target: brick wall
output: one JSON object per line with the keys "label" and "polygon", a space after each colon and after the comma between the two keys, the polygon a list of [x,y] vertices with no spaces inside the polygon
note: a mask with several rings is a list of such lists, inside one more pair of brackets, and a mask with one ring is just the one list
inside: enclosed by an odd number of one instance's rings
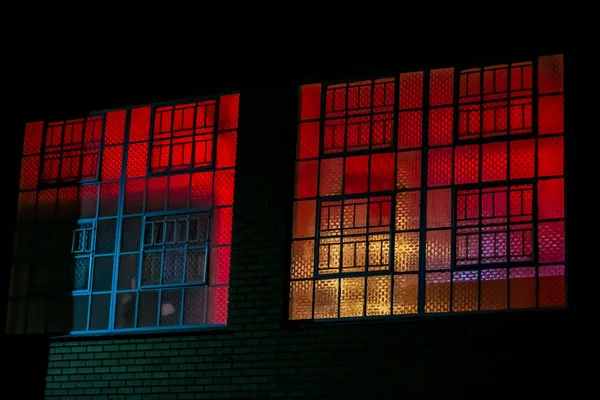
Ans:
{"label": "brick wall", "polygon": [[524,312],[489,315],[453,316],[431,319],[421,318],[360,322],[293,324],[286,321],[293,168],[296,89],[246,90],[242,96],[235,195],[229,321],[228,329],[222,331],[102,338],[57,339],[51,342],[45,393],[47,399],[118,399],[319,398],[363,399],[396,398],[459,398],[495,395],[556,394],[567,388],[567,380],[555,379],[565,367],[568,355],[563,328],[571,322],[567,312]]}

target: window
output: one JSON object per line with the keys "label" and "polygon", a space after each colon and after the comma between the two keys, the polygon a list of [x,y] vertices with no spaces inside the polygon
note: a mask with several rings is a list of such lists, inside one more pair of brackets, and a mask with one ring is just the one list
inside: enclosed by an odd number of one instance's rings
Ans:
{"label": "window", "polygon": [[447,68],[401,74],[377,80],[301,86],[296,172],[290,294],[290,320],[325,319],[483,311],[565,306],[565,288],[563,55],[552,55],[530,61],[461,70]]}
{"label": "window", "polygon": [[[232,94],[199,101],[156,106],[142,106],[105,112],[101,115],[62,123],[33,122],[26,125],[18,208],[16,241],[12,271],[7,329],[9,333],[69,332],[73,334],[104,333],[210,327],[226,324],[239,95]],[[87,140],[88,133],[97,141],[95,153]]]}

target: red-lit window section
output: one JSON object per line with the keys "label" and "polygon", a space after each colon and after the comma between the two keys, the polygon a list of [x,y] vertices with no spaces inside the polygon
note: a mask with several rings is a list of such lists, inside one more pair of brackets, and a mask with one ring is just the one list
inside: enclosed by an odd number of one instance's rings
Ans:
{"label": "red-lit window section", "polygon": [[[451,68],[405,73],[379,80],[328,85],[314,84],[301,86],[296,173],[290,297],[290,319],[323,319],[416,314],[429,314],[565,306],[564,116],[563,55],[551,55],[530,61],[461,70]],[[359,114],[372,116],[362,129],[350,128]],[[385,116],[386,123],[375,129],[379,116]]]}
{"label": "red-lit window section", "polygon": [[151,159],[151,172],[162,172],[193,168],[207,167],[211,165],[213,158],[213,147],[215,124],[216,101],[212,100],[195,103],[161,107],[157,108],[154,113]]}
{"label": "red-lit window section", "polygon": [[41,182],[47,184],[74,182],[81,180],[96,180],[98,175],[98,166],[100,142],[103,128],[103,116],[98,116],[82,119],[51,123],[46,126],[43,150],[43,158],[41,178]]}
{"label": "red-lit window section", "polygon": [[75,334],[124,332],[224,325],[227,321],[228,290],[239,95],[231,94],[183,104],[132,107],[108,112],[83,119],[58,123],[35,122],[26,125],[19,198],[18,219],[11,285],[7,331],[11,333],[67,332]]}

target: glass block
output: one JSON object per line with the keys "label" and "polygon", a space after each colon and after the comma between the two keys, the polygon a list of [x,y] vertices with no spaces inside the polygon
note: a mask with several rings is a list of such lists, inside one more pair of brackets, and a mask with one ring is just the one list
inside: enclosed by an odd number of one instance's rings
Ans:
{"label": "glass block", "polygon": [[404,111],[399,113],[398,120],[398,148],[401,149],[420,148],[422,140],[422,124],[423,112],[419,110],[417,111]]}
{"label": "glass block", "polygon": [[160,316],[159,325],[162,326],[172,326],[179,325],[182,312],[182,289],[174,289],[172,290],[161,290]]}
{"label": "glass block", "polygon": [[565,226],[564,221],[558,221],[554,222],[549,222],[539,223],[538,228],[538,240],[539,262],[542,263],[559,263],[564,261],[565,257]]}
{"label": "glass block", "polygon": [[319,122],[307,122],[299,124],[297,150],[297,158],[302,159],[315,158],[319,156],[319,144],[320,126]]}
{"label": "glass block", "polygon": [[491,143],[483,144],[482,151],[482,181],[487,182],[499,180],[506,180],[507,176],[507,142],[497,142],[495,143]]}
{"label": "glass block", "polygon": [[425,313],[433,313],[450,312],[450,272],[435,272],[426,274],[425,301]]}
{"label": "glass block", "polygon": [[332,159],[323,159],[320,163],[320,173],[319,192],[320,196],[340,195],[342,191],[342,184],[344,161],[342,158],[334,158]]}
{"label": "glass block", "polygon": [[542,94],[560,92],[564,91],[563,82],[564,67],[563,54],[556,54],[558,55],[543,56],[538,58],[538,92]]}
{"label": "glass block", "polygon": [[38,178],[40,163],[40,156],[32,156],[30,157],[23,157],[21,165],[21,171],[20,184],[19,186],[20,190],[33,189],[37,188]]}
{"label": "glass block", "polygon": [[208,291],[206,286],[200,287],[184,288],[183,324],[184,325],[202,325],[206,323],[207,299],[207,293]]}
{"label": "glass block", "polygon": [[129,142],[143,141],[148,139],[150,128],[151,109],[150,105],[145,107],[140,107],[132,109],[130,116],[129,137]]}
{"label": "glass block", "polygon": [[443,107],[441,108],[434,108],[429,111],[429,123],[428,142],[430,146],[448,145],[452,143],[453,123],[453,109],[450,107]]}
{"label": "glass block", "polygon": [[535,162],[534,158],[535,154],[535,139],[529,139],[527,140],[516,140],[510,142],[510,179],[533,178],[535,173]]}
{"label": "glass block", "polygon": [[369,160],[369,156],[365,155],[366,156],[354,156],[346,158],[344,181],[344,193],[347,194],[363,193],[368,192],[369,165],[368,167]]}
{"label": "glass block", "polygon": [[391,293],[392,285],[390,276],[372,276],[367,278],[367,289],[366,314],[369,316],[390,315],[391,311]]}
{"label": "glass block", "polygon": [[447,147],[444,148],[429,149],[428,160],[428,186],[437,186],[450,185],[452,181],[452,147]]}
{"label": "glass block", "polygon": [[317,119],[320,117],[321,101],[321,84],[311,84],[307,85],[300,86],[300,120],[304,121],[305,120]]}
{"label": "glass block", "polygon": [[213,214],[211,226],[211,240],[213,244],[222,245],[229,244],[231,243],[232,227],[233,209],[230,207],[226,207],[224,208],[220,208],[214,209]]}
{"label": "glass block", "polygon": [[237,131],[230,131],[228,132],[219,133],[217,140],[217,149],[216,168],[226,168],[235,167],[236,159],[237,137]]}
{"label": "glass block", "polygon": [[395,153],[384,153],[382,154],[375,154],[371,155],[370,176],[370,191],[372,192],[393,190],[394,186],[394,181]]}
{"label": "glass block", "polygon": [[290,319],[295,320],[310,319],[312,318],[313,298],[313,281],[292,281],[290,284],[290,299],[289,303],[290,309]]}
{"label": "glass block", "polygon": [[203,209],[212,206],[213,172],[198,172],[192,174],[191,189],[191,207]]}
{"label": "glass block", "polygon": [[546,219],[563,218],[564,216],[564,197],[565,193],[564,184],[564,179],[560,179],[540,180],[538,183],[538,218],[542,220]]}
{"label": "glass block", "polygon": [[479,307],[479,294],[478,271],[457,271],[453,273],[453,277],[452,288],[453,292],[452,301],[452,311],[457,312],[477,311]]}
{"label": "glass block", "polygon": [[397,171],[396,186],[399,190],[419,188],[421,184],[421,150],[415,150],[413,151],[406,151],[397,153]]}
{"label": "glass block", "polygon": [[428,231],[426,235],[426,270],[442,270],[450,268],[451,233],[450,230],[434,230],[432,231]]}
{"label": "glass block", "polygon": [[[214,176],[215,181],[214,184],[214,206],[229,206],[233,205],[234,199],[234,193],[235,169],[227,169],[225,170],[219,170],[215,171]],[[187,191],[185,195],[181,195],[182,199],[187,198]],[[315,178],[315,187],[316,185],[316,176]],[[316,194],[316,187],[315,192]]]}
{"label": "glass block", "polygon": [[90,315],[89,330],[93,331],[96,330],[104,330],[108,329],[109,318],[110,310],[110,304],[111,294],[100,294],[98,295],[92,295],[91,298]]}
{"label": "glass block", "polygon": [[395,235],[394,270],[397,272],[414,271],[418,271],[419,267],[419,252],[420,236],[419,232],[402,232]]}
{"label": "glass block", "polygon": [[209,259],[210,265],[209,269],[210,275],[210,282],[213,284],[224,284],[228,282],[229,278],[231,262],[231,246],[223,246],[221,247],[214,247],[210,249],[210,255]]}
{"label": "glass block", "polygon": [[481,289],[481,299],[480,310],[501,310],[507,308],[507,274],[506,269],[485,269],[481,271],[480,283]]}
{"label": "glass block", "polygon": [[128,292],[126,293],[118,293],[115,307],[116,307],[115,315],[114,328],[117,329],[133,328],[135,324],[135,311],[137,300],[137,292]]}
{"label": "glass block", "polygon": [[305,198],[316,197],[317,193],[318,160],[314,160],[312,161],[302,161],[296,163],[295,195],[296,198]]}
{"label": "glass block", "polygon": [[465,146],[459,146],[455,147],[454,164],[454,183],[458,184],[477,183],[479,179],[479,145],[467,145]]}
{"label": "glass block", "polygon": [[419,71],[419,72],[404,73],[400,74],[400,109],[409,109],[422,107],[423,87],[423,72]]}
{"label": "glass block", "polygon": [[427,228],[438,228],[449,227],[451,223],[452,213],[451,207],[452,207],[452,189],[436,189],[427,191]]}
{"label": "glass block", "polygon": [[[358,277],[356,278],[341,278],[341,285],[340,308],[340,317],[359,317],[364,315],[365,295],[365,277]],[[317,312],[315,308],[315,315]],[[318,305],[319,301],[315,304]]]}
{"label": "glass block", "polygon": [[230,94],[228,95],[220,96],[219,101],[219,118],[218,127],[220,131],[223,130],[236,129],[238,126],[239,102],[239,94]]}
{"label": "glass block", "polygon": [[393,300],[392,311],[394,315],[405,314],[416,314],[418,309],[418,275],[416,274],[393,275]]}
{"label": "glass block", "polygon": [[95,257],[93,267],[93,277],[92,288],[93,292],[99,292],[110,291],[112,287],[113,267],[113,256],[107,256],[105,257]]}
{"label": "glass block", "polygon": [[565,269],[564,265],[554,265],[550,266],[542,266],[538,268],[539,284],[539,307],[561,307],[565,305]]}
{"label": "glass block", "polygon": [[431,106],[445,105],[452,104],[453,100],[454,82],[454,68],[446,68],[444,69],[439,69],[431,70],[430,75],[430,86],[429,101]]}
{"label": "glass block", "polygon": [[312,278],[314,271],[314,253],[315,245],[314,240],[304,240],[300,241],[296,241],[292,242],[292,256],[291,277],[292,279],[307,278]]}
{"label": "glass block", "polygon": [[318,319],[329,318],[337,318],[338,314],[338,299],[339,283],[338,279],[329,279],[325,280],[318,280],[315,282],[314,309],[314,318]]}
{"label": "glass block", "polygon": [[536,278],[536,272],[534,267],[525,267],[521,268],[512,268],[510,271],[510,308],[534,308],[536,304],[535,292]]}
{"label": "glass block", "polygon": [[37,122],[31,122],[26,124],[24,138],[23,155],[40,154],[42,140],[44,123],[41,121]]}
{"label": "glass block", "polygon": [[397,193],[396,198],[396,229],[403,230],[418,229],[420,222],[420,191],[407,191],[403,192]]}
{"label": "glass block", "polygon": [[564,174],[564,140],[562,136],[555,136],[551,137],[543,138],[538,139],[538,177],[553,176],[560,176]]}
{"label": "glass block", "polygon": [[551,96],[543,96],[538,98],[538,132],[540,135],[547,134],[555,134],[564,132],[564,95],[553,95]]}
{"label": "glass block", "polygon": [[104,145],[112,145],[119,144],[123,143],[124,134],[126,117],[127,113],[126,110],[120,110],[116,111],[111,111],[106,114],[106,127],[104,137]]}
{"label": "glass block", "polygon": [[148,145],[146,141],[142,143],[129,144],[128,149],[126,175],[128,178],[145,176],[147,167],[147,161]]}
{"label": "glass block", "polygon": [[294,202],[293,227],[293,238],[300,238],[315,237],[316,209],[316,200],[304,200]]}

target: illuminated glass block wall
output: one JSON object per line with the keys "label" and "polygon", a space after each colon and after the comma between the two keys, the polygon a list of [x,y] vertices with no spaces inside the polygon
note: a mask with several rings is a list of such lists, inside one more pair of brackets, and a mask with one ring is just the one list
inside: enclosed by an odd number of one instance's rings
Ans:
{"label": "illuminated glass block wall", "polygon": [[239,94],[231,94],[193,101],[133,107],[96,113],[80,119],[54,122],[33,122],[26,125],[18,203],[18,220],[12,269],[7,327],[9,333],[69,332],[74,333],[118,332],[226,325]]}
{"label": "illuminated glass block wall", "polygon": [[300,87],[290,294],[290,320],[327,319],[398,315],[453,313],[565,306],[565,212],[563,55],[550,55],[528,61],[464,69],[446,68],[404,73],[373,80],[310,84]]}

